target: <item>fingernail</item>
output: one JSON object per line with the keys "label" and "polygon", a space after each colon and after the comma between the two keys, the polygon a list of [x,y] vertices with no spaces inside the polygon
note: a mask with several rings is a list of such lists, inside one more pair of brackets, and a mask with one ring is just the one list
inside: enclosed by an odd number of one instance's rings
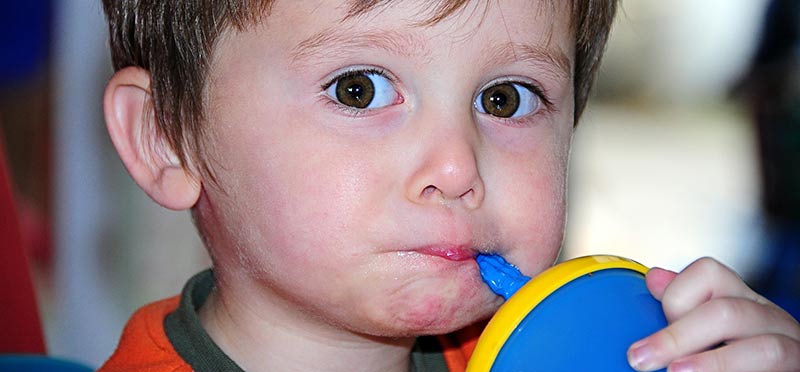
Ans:
{"label": "fingernail", "polygon": [[637,370],[651,370],[654,366],[655,368],[653,347],[645,340],[641,340],[632,345],[628,353],[628,361],[633,368]]}
{"label": "fingernail", "polygon": [[668,368],[667,372],[691,372],[695,371],[695,367],[691,362],[687,361],[676,361],[671,364]]}

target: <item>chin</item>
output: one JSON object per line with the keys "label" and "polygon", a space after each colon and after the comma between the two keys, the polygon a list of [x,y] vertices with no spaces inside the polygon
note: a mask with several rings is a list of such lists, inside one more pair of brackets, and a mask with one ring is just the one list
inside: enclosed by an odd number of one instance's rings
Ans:
{"label": "chin", "polygon": [[445,268],[437,267],[431,268],[432,264],[413,267],[407,275],[402,275],[399,280],[388,282],[389,286],[374,287],[367,298],[362,297],[361,320],[362,331],[374,336],[387,337],[412,337],[450,333],[490,317],[503,303],[502,297],[495,295],[481,280],[475,264],[469,265],[444,262]]}
{"label": "chin", "polygon": [[389,327],[387,336],[396,337],[412,337],[443,334],[453,332],[490,317],[499,307],[503,302],[502,298],[490,293],[486,293],[482,291],[470,296],[441,296],[431,295],[408,300],[390,307],[385,324]]}
{"label": "chin", "polygon": [[401,330],[397,330],[398,337],[414,337],[446,334],[454,332],[491,317],[500,305],[496,305],[489,308],[462,314],[438,314],[434,316],[426,318],[419,318],[402,323],[405,327]]}

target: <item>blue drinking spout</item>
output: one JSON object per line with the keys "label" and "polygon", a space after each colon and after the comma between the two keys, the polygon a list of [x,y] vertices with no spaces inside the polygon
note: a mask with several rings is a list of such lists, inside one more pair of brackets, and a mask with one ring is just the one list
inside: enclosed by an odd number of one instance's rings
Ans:
{"label": "blue drinking spout", "polygon": [[490,288],[493,292],[507,300],[520,288],[528,282],[531,278],[522,274],[518,268],[508,262],[501,256],[494,254],[480,254],[475,258],[479,267],[481,276],[483,280]]}

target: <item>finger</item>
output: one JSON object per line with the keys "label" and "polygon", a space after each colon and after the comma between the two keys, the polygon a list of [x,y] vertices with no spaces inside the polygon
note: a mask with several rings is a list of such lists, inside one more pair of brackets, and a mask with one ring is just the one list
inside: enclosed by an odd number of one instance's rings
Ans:
{"label": "finger", "polygon": [[663,297],[666,288],[678,274],[675,272],[656,267],[649,270],[646,276],[646,283],[647,287],[651,293],[657,300],[661,301]]}
{"label": "finger", "polygon": [[642,340],[633,344],[628,353],[630,364],[638,370],[645,370],[661,368],[671,361],[706,350],[721,343],[766,334],[775,334],[790,338],[800,342],[800,328],[795,320],[784,311],[776,306],[761,304],[743,298],[717,298],[704,304],[669,326]]}
{"label": "finger", "polygon": [[751,290],[734,271],[715,260],[710,258],[701,258],[690,265],[674,278],[664,291],[662,298],[662,304],[667,321],[672,322],[682,317],[690,311],[711,299],[725,297],[742,297],[760,303],[770,303],[766,299]]}
{"label": "finger", "polygon": [[763,335],[736,341],[722,347],[672,362],[668,368],[669,372],[705,371],[715,372],[774,371],[800,371],[800,342],[782,335]]}

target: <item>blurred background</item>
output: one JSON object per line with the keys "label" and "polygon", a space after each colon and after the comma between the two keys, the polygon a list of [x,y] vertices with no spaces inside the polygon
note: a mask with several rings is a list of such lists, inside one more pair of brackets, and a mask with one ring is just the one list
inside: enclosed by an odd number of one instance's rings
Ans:
{"label": "blurred background", "polygon": [[[628,256],[648,265],[679,270],[701,256],[713,256],[737,270],[749,283],[797,315],[800,286],[800,48],[799,1],[740,0],[643,0],[623,2],[593,98],[576,133],[571,169],[569,224],[562,259],[598,252]],[[210,263],[186,213],[169,212],[152,203],[128,177],[109,141],[102,118],[102,92],[111,72],[106,29],[99,1],[32,0],[0,3],[0,125],[24,247],[30,262],[48,353],[98,366],[113,352],[125,321],[138,306],[179,292],[186,279]]]}

